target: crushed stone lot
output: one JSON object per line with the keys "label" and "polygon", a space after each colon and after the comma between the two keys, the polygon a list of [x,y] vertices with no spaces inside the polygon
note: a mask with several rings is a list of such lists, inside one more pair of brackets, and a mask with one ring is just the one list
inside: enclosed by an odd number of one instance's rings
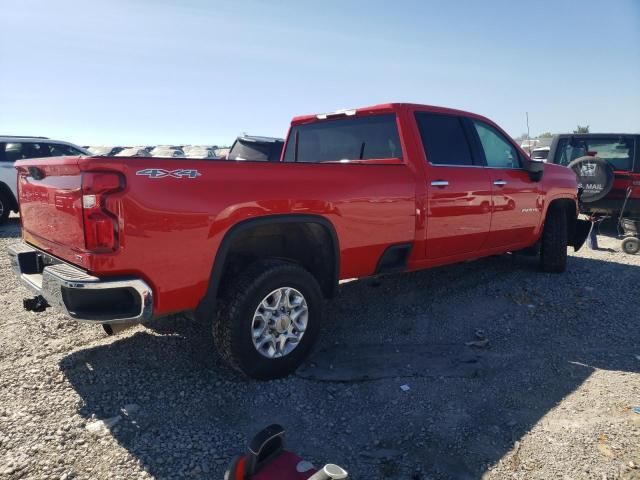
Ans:
{"label": "crushed stone lot", "polygon": [[[251,435],[274,421],[287,427],[288,446],[317,465],[330,462],[344,466],[354,479],[640,479],[640,413],[640,357],[639,324],[640,255],[624,255],[617,240],[600,236],[600,245],[611,250],[571,252],[565,275],[541,274],[534,258],[505,255],[434,270],[342,284],[338,298],[331,301],[319,345],[313,357],[291,378],[263,383],[240,378],[217,359],[207,327],[178,315],[148,327],[139,326],[108,338],[100,326],[80,324],[51,309],[39,314],[23,311],[22,299],[30,295],[16,280],[4,253],[0,255],[0,479],[114,479],[157,478],[220,479],[233,456],[243,451]],[[0,230],[0,251],[19,239],[19,218],[12,218]]]}

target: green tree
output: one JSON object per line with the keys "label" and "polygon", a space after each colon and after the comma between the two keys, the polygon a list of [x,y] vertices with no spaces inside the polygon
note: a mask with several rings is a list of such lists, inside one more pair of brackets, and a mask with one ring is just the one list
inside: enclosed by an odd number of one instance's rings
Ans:
{"label": "green tree", "polygon": [[549,138],[553,137],[553,133],[546,131],[548,132],[544,132],[539,135],[538,138]]}
{"label": "green tree", "polygon": [[589,130],[589,125],[583,126],[578,125],[576,130],[573,131],[574,134],[586,133],[590,133]]}

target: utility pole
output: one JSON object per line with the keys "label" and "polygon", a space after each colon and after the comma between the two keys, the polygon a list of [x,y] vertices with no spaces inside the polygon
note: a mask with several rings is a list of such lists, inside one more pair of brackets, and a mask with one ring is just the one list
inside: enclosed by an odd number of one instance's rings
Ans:
{"label": "utility pole", "polygon": [[531,143],[530,136],[529,123],[528,112],[525,112],[526,114],[527,135],[527,144],[529,153],[531,156]]}

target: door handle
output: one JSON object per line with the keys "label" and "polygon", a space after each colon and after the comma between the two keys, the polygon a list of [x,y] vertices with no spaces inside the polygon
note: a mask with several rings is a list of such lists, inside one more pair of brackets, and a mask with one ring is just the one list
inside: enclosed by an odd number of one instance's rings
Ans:
{"label": "door handle", "polygon": [[449,185],[449,182],[445,180],[437,180],[431,182],[431,186],[441,187],[445,187]]}
{"label": "door handle", "polygon": [[494,185],[499,186],[503,186],[507,184],[507,182],[503,180],[497,180],[493,182]]}

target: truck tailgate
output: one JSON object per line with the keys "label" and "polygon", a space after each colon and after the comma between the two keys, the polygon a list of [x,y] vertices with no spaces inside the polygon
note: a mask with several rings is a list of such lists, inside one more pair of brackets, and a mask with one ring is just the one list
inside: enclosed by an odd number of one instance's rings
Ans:
{"label": "truck tailgate", "polygon": [[65,249],[80,250],[85,246],[83,223],[82,198],[82,179],[77,157],[56,157],[50,158],[24,160],[17,162],[18,176],[18,192],[23,231],[26,240],[46,250],[51,243],[64,246]]}

